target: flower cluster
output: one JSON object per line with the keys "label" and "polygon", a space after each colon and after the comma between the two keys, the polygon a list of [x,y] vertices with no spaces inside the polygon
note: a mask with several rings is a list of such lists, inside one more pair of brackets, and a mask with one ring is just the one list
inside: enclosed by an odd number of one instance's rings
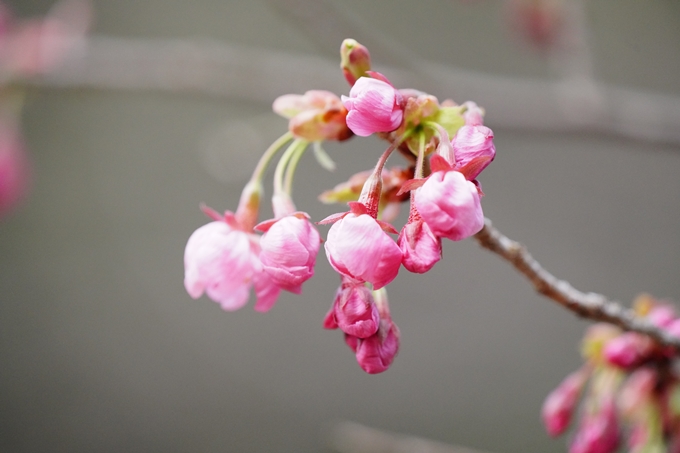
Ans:
{"label": "flower cluster", "polygon": [[[680,452],[680,377],[672,367],[674,351],[660,345],[646,336],[633,332],[625,332],[608,324],[595,324],[587,332],[583,341],[582,352],[586,362],[582,368],[568,376],[547,398],[543,406],[542,416],[546,429],[551,436],[557,436],[566,431],[577,408],[581,394],[584,393],[579,423],[570,445],[570,453],[610,453],[616,451],[622,439],[626,438],[629,452]],[[647,295],[640,295],[634,303],[635,314],[674,335],[680,337],[680,321],[671,305],[654,299]]]}
{"label": "flower cluster", "polygon": [[[333,163],[320,146],[324,140],[344,141],[354,135],[365,137],[376,134],[390,143],[372,170],[359,173],[320,196],[323,202],[347,202],[349,209],[321,220],[319,224],[332,224],[323,247],[329,262],[342,281],[323,324],[326,329],[340,329],[362,369],[369,373],[383,372],[390,366],[399,349],[399,330],[392,320],[385,287],[396,278],[402,266],[411,272],[426,273],[441,259],[443,239],[457,241],[470,237],[482,229],[484,221],[480,200],[483,194],[477,178],[495,156],[492,131],[483,124],[483,110],[471,101],[458,106],[452,101],[439,102],[435,97],[412,89],[396,89],[385,75],[372,71],[369,51],[355,40],[344,40],[341,49],[341,68],[351,86],[348,96],[317,90],[298,95],[282,95],[273,104],[274,111],[289,120],[288,131],[265,152],[244,191],[238,209],[221,216],[210,209],[205,211],[214,221],[198,229],[190,238],[185,251],[185,286],[191,297],[198,298],[204,293],[228,310],[240,308],[247,302],[250,288],[254,286],[257,297],[256,310],[265,311],[272,307],[281,290],[300,294],[304,282],[313,276],[315,263],[321,240],[308,215],[295,209],[292,194],[292,183],[298,161],[311,144],[321,165],[332,170]],[[263,179],[267,165],[289,143],[278,163],[274,174],[273,219],[257,224]],[[399,203],[410,201],[409,219],[399,233],[390,223],[397,215]],[[386,161],[396,149],[407,159],[407,166],[385,169]]]}

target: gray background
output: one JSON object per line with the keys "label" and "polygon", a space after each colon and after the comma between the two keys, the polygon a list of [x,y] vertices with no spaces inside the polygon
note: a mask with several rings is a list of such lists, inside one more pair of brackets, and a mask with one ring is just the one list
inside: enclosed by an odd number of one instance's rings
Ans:
{"label": "gray background", "polygon": [[[197,207],[201,201],[219,210],[232,209],[258,155],[287,125],[263,103],[187,94],[81,89],[34,89],[23,116],[23,129],[36,172],[30,200],[0,225],[0,451],[17,452],[232,452],[325,452],[329,426],[339,420],[352,420],[378,428],[496,452],[563,451],[564,440],[549,440],[538,420],[544,395],[580,363],[577,344],[587,323],[540,297],[508,265],[470,241],[444,244],[444,260],[425,276],[404,272],[388,288],[393,315],[402,332],[401,352],[388,372],[373,377],[363,373],[337,331],[324,331],[321,324],[339,281],[321,254],[316,277],[305,285],[303,296],[284,294],[270,314],[256,314],[250,306],[229,314],[207,299],[193,300],[183,291],[183,249],[191,232],[207,221]],[[680,217],[678,213],[680,153],[677,145],[646,142],[587,132],[533,132],[497,128],[490,110],[486,124],[494,129],[498,159],[482,174],[484,211],[505,234],[526,244],[545,267],[581,289],[597,291],[626,303],[645,290],[661,297],[680,297]],[[327,1],[351,23],[369,24],[370,34],[352,36],[370,46],[376,35],[427,59],[487,73],[523,77],[554,78],[544,58],[522,45],[507,29],[500,1]],[[278,1],[101,0],[95,2],[95,35],[143,38],[208,38],[246,46],[336,58],[336,30],[300,26]],[[587,2],[597,79],[663,94],[680,95],[680,4],[672,0]],[[326,147],[339,166],[334,175],[324,172],[309,155],[303,160],[295,189],[296,204],[318,220],[342,208],[318,204],[316,196],[352,173],[371,167],[385,146],[376,139],[354,139],[343,145]],[[45,14],[51,2],[22,0],[10,2],[20,15]],[[465,101],[465,92],[433,94]],[[400,65],[392,54],[382,64]]]}

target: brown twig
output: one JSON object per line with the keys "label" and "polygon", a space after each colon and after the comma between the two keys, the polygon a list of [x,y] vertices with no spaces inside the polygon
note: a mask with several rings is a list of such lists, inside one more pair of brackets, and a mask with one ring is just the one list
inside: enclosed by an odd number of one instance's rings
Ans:
{"label": "brown twig", "polygon": [[649,336],[662,344],[674,347],[676,351],[680,352],[680,339],[672,335],[643,318],[636,316],[632,310],[623,307],[620,303],[608,300],[605,296],[595,293],[584,293],[576,289],[566,281],[558,279],[543,268],[527,251],[523,245],[508,238],[493,227],[490,220],[486,218],[484,228],[474,236],[481,246],[500,256],[509,262],[532,282],[537,292],[547,297],[584,318],[611,323],[625,330],[638,332]]}

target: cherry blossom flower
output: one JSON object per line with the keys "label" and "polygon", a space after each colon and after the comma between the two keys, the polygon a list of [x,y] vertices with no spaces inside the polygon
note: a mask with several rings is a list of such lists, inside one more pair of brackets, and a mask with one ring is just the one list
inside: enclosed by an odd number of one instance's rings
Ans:
{"label": "cherry blossom flower", "polygon": [[[340,274],[358,281],[371,283],[376,290],[388,284],[397,276],[402,260],[402,252],[396,242],[384,232],[381,225],[376,219],[365,213],[350,212],[341,215],[329,230],[327,240],[324,245],[328,259],[333,268]],[[360,203],[353,202],[353,207],[364,206]]]}
{"label": "cherry blossom flower", "polygon": [[594,413],[588,414],[583,418],[569,449],[569,453],[612,453],[617,449],[619,442],[619,428],[616,415],[616,407],[613,397],[607,397],[602,401],[598,410]]}
{"label": "cherry blossom flower", "polygon": [[457,171],[436,171],[430,175],[423,185],[416,190],[414,199],[417,210],[434,235],[457,241],[472,236],[481,230],[484,224],[484,218],[481,206],[479,194],[475,184],[467,180],[463,174]]}
{"label": "cherry blossom flower", "polygon": [[264,222],[255,228],[265,232],[260,240],[261,251],[259,256],[264,270],[281,288],[294,293],[300,293],[302,284],[314,275],[314,268],[321,241],[318,232],[310,222],[308,214],[299,212],[270,222]]}
{"label": "cherry blossom flower", "polygon": [[376,78],[360,77],[351,89],[349,97],[345,96],[341,97],[343,103],[349,112],[346,119],[347,125],[357,136],[368,136],[376,132],[389,132],[398,128],[403,119],[403,99],[401,94],[391,85],[387,82]]}
{"label": "cherry blossom flower", "polygon": [[428,225],[418,215],[418,218],[408,222],[404,226],[401,231],[397,241],[402,251],[403,257],[402,263],[407,270],[416,273],[424,273],[428,271],[441,259],[442,253],[441,239],[433,233]]}
{"label": "cherry blossom flower", "polygon": [[[493,143],[493,133],[491,129],[482,125],[465,125],[459,129],[451,142],[453,147],[456,162],[455,168],[467,167],[469,170],[466,176],[470,180],[475,179],[493,160],[495,156],[495,147]],[[474,168],[471,167],[474,162]]]}
{"label": "cherry blossom flower", "polygon": [[380,322],[379,329],[372,335],[366,338],[361,338],[346,333],[345,338],[346,344],[354,351],[357,361],[362,369],[369,374],[376,374],[386,371],[392,363],[398,352],[400,344],[400,333],[398,327],[392,322],[387,299],[387,294],[384,288],[373,292],[375,302],[380,315]]}
{"label": "cherry blossom flower", "polygon": [[259,236],[242,230],[231,212],[226,212],[224,220],[216,220],[197,229],[189,238],[184,254],[185,274],[184,286],[192,298],[197,299],[205,292],[211,299],[220,304],[224,310],[231,311],[239,309],[247,303],[251,287],[254,285],[257,298],[255,309],[259,311],[267,311],[273,306],[280,292],[280,288],[263,270],[258,256],[260,252]]}
{"label": "cherry blossom flower", "polygon": [[345,333],[360,338],[366,338],[376,333],[380,324],[380,319],[378,310],[374,302],[372,291],[366,287],[364,283],[355,281],[346,277],[342,277],[343,281],[336,294],[332,307],[327,316],[324,326],[329,329],[339,328]]}

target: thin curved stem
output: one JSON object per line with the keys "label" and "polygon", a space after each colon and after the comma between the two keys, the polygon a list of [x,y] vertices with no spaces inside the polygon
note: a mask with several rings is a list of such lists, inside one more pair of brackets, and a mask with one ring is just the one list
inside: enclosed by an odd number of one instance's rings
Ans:
{"label": "thin curved stem", "polygon": [[597,321],[607,322],[629,331],[633,331],[647,335],[662,344],[673,347],[676,351],[680,353],[680,338],[674,336],[654,325],[646,319],[636,316],[633,310],[624,307],[618,302],[608,300],[605,296],[595,293],[584,293],[576,289],[566,281],[558,279],[542,267],[538,261],[531,256],[523,245],[510,239],[493,227],[490,219],[485,219],[485,224],[481,231],[474,236],[480,245],[498,255],[510,263],[532,283],[537,292],[551,299],[581,317]]}

